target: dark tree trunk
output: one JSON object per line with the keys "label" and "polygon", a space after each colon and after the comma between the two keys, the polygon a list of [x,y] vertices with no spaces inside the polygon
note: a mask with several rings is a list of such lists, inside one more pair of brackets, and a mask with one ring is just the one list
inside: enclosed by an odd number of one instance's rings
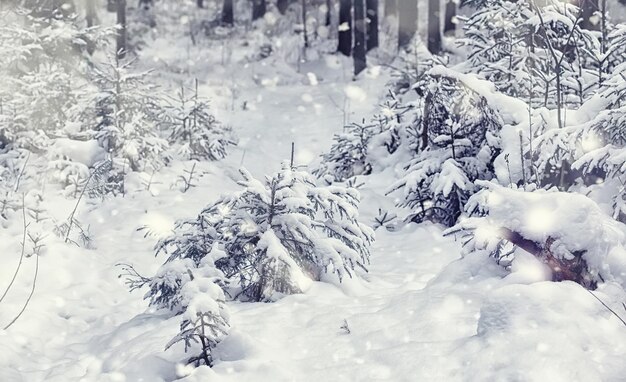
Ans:
{"label": "dark tree trunk", "polygon": [[456,3],[452,0],[447,0],[446,4],[444,22],[444,31],[443,29],[444,34],[452,31],[452,35],[456,29],[456,25],[454,21],[456,14]]}
{"label": "dark tree trunk", "polygon": [[200,8],[204,8],[204,0],[197,0],[196,3],[197,3],[197,7]]}
{"label": "dark tree trunk", "polygon": [[591,22],[591,18],[595,12],[600,10],[599,4],[599,0],[579,0],[579,6],[581,9],[581,13],[582,19],[581,24],[582,28],[590,30],[600,30],[600,23],[595,23],[595,24]]}
{"label": "dark tree trunk", "polygon": [[355,24],[354,33],[355,37],[353,54],[354,58],[354,71],[355,77],[366,68],[366,34],[365,7],[364,0],[354,0],[354,12]]}
{"label": "dark tree trunk", "polygon": [[429,0],[428,25],[428,49],[431,54],[439,54],[441,51],[441,37],[440,14],[440,0]]}
{"label": "dark tree trunk", "polygon": [[116,0],[117,4],[117,24],[119,28],[117,32],[116,39],[116,43],[117,55],[118,59],[122,59],[125,57],[127,50],[127,39],[126,16],[126,0]]}
{"label": "dark tree trunk", "polygon": [[352,0],[340,0],[339,20],[338,37],[338,51],[346,56],[350,56],[352,48],[352,27],[351,16]]}
{"label": "dark tree trunk", "polygon": [[398,0],[398,11],[399,15],[398,22],[398,44],[400,48],[408,46],[417,31],[417,19],[418,15],[417,4],[417,0]]}
{"label": "dark tree trunk", "polygon": [[223,4],[222,15],[222,23],[226,25],[233,25],[234,23],[233,1],[234,0],[224,0]]}
{"label": "dark tree trunk", "polygon": [[304,47],[307,48],[309,47],[308,35],[307,22],[307,17],[306,0],[302,0],[301,5],[301,10],[302,14],[301,14],[303,26],[303,33]]}
{"label": "dark tree trunk", "polygon": [[252,0],[252,20],[254,21],[264,17],[266,11],[266,4],[265,0]]}
{"label": "dark tree trunk", "polygon": [[277,0],[276,5],[277,8],[280,13],[284,15],[285,14],[290,2],[289,0]]}
{"label": "dark tree trunk", "polygon": [[[94,27],[97,23],[97,16],[95,4],[95,0],[86,0],[85,7],[86,5],[86,22],[88,28]],[[90,55],[94,53],[96,47],[93,41],[90,38],[87,42],[87,50]]]}
{"label": "dark tree trunk", "polygon": [[326,0],[326,9],[325,22],[325,26],[330,26],[331,24],[331,18],[332,2],[331,0]]}
{"label": "dark tree trunk", "polygon": [[367,52],[379,46],[378,25],[378,0],[366,0],[367,14]]}
{"label": "dark tree trunk", "polygon": [[387,17],[394,16],[392,17],[397,17],[398,13],[398,5],[397,0],[385,0],[384,5],[384,16]]}
{"label": "dark tree trunk", "polygon": [[95,0],[86,0],[86,5],[85,3],[86,11],[86,22],[88,27],[92,27],[96,25],[97,23],[97,16],[95,4]]}

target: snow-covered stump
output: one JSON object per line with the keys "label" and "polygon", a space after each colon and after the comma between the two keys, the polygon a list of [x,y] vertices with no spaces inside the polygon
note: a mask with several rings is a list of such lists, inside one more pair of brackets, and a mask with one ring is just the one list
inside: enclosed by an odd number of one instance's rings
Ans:
{"label": "snow-covered stump", "polygon": [[595,289],[598,283],[611,280],[623,283],[623,264],[612,260],[623,256],[625,235],[624,226],[609,217],[590,199],[582,195],[546,190],[526,190],[502,187],[493,183],[481,181],[477,183],[484,188],[467,201],[466,211],[472,216],[461,220],[459,224],[445,232],[449,235],[459,233],[463,236],[464,253],[469,254],[474,252],[485,251],[503,265],[508,265],[514,260],[516,248],[522,249],[536,257],[551,271],[551,281],[573,281],[588,289]]}

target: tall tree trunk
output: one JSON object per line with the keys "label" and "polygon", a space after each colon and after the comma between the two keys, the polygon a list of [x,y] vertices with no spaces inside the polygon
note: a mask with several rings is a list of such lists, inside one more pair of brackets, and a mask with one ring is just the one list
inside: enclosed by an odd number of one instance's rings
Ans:
{"label": "tall tree trunk", "polygon": [[431,54],[439,54],[441,51],[441,37],[440,14],[440,0],[429,0],[428,3],[429,7],[428,18],[428,49]]}
{"label": "tall tree trunk", "polygon": [[350,56],[352,48],[352,22],[351,14],[352,4],[352,0],[340,0],[339,20],[338,35],[338,51],[346,56]]}
{"label": "tall tree trunk", "polygon": [[122,59],[125,57],[127,50],[127,39],[126,16],[126,0],[116,0],[117,4],[117,24],[119,29],[116,36],[116,43],[117,55],[118,59]]}
{"label": "tall tree trunk", "polygon": [[200,8],[204,8],[204,0],[197,0],[196,3],[197,3],[197,7]]}
{"label": "tall tree trunk", "polygon": [[417,0],[398,0],[398,12],[399,16],[398,21],[399,21],[398,40],[398,46],[401,48],[409,45],[417,30],[417,21],[418,15],[417,4]]}
{"label": "tall tree trunk", "polygon": [[325,22],[325,26],[330,26],[331,24],[331,13],[333,5],[331,0],[326,0],[326,9]]}
{"label": "tall tree trunk", "polygon": [[385,0],[384,3],[384,16],[387,17],[394,16],[392,17],[397,17],[398,13],[398,5],[397,0]]}
{"label": "tall tree trunk", "polygon": [[581,13],[582,19],[581,24],[582,28],[590,30],[600,30],[600,23],[596,22],[595,24],[591,22],[591,18],[595,12],[600,10],[599,4],[599,0],[579,0],[579,6],[581,9]]}
{"label": "tall tree trunk", "polygon": [[266,11],[266,4],[265,0],[252,0],[252,21],[254,21],[261,18],[265,15]]}
{"label": "tall tree trunk", "polygon": [[354,58],[354,71],[355,77],[366,68],[366,34],[365,7],[364,0],[354,0],[354,12],[355,24],[354,33],[355,37],[353,54]]}
{"label": "tall tree trunk", "polygon": [[97,14],[95,4],[95,0],[86,0],[85,6],[86,8],[86,17],[85,15],[87,25],[88,27],[92,27],[96,25],[97,23]]}
{"label": "tall tree trunk", "polygon": [[[95,0],[86,0],[85,7],[86,5],[86,16],[85,16],[88,29],[89,28],[93,27],[98,23],[96,9],[95,4]],[[87,50],[90,55],[94,53],[96,47],[94,43],[91,39],[87,39]]]}
{"label": "tall tree trunk", "polygon": [[444,24],[444,31],[443,29],[444,34],[452,31],[452,35],[456,29],[455,16],[456,18],[456,2],[453,0],[447,0],[445,9]]}
{"label": "tall tree trunk", "polygon": [[280,13],[284,15],[285,14],[290,2],[289,0],[277,0],[276,5],[277,8]]}
{"label": "tall tree trunk", "polygon": [[222,24],[229,25],[234,25],[234,21],[233,0],[224,0],[223,4],[222,15]]}
{"label": "tall tree trunk", "polygon": [[307,17],[306,0],[302,0],[301,3],[301,10],[302,14],[301,14],[303,26],[303,31],[304,47],[307,48],[309,47],[308,35],[307,22]]}
{"label": "tall tree trunk", "polygon": [[378,25],[378,0],[366,0],[367,14],[367,52],[379,46]]}

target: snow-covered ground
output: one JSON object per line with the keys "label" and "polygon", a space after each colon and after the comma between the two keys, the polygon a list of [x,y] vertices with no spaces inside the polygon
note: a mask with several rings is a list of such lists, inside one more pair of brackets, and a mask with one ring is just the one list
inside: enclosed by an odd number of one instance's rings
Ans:
{"label": "snow-covered ground", "polygon": [[[443,228],[428,224],[400,226],[396,231],[377,230],[369,271],[361,279],[345,280],[343,284],[315,283],[302,294],[286,297],[274,303],[230,303],[232,333],[217,347],[215,367],[193,369],[178,363],[185,359],[182,346],[163,352],[164,346],[178,330],[179,321],[150,312],[140,290],[129,294],[117,264],[132,263],[140,273],[153,274],[164,259],[153,257],[157,234],[167,234],[177,219],[191,217],[220,194],[237,189],[238,169],[242,164],[258,178],[277,170],[295,145],[295,163],[301,166],[316,162],[346,120],[357,121],[373,111],[391,73],[375,66],[356,81],[350,80],[350,64],[330,54],[301,65],[299,72],[271,62],[244,63],[238,60],[222,64],[220,56],[207,63],[208,70],[196,70],[202,94],[210,97],[219,119],[232,126],[240,141],[223,162],[198,163],[196,185],[184,194],[176,184],[177,178],[192,167],[192,162],[176,163],[156,174],[150,192],[144,190],[138,175],[130,179],[127,195],[100,201],[83,201],[79,208],[79,221],[90,228],[93,250],[64,244],[51,244],[39,262],[39,276],[32,301],[19,321],[7,331],[0,331],[0,381],[147,381],[274,381],[626,381],[626,330],[614,316],[577,283],[548,283],[539,263],[531,256],[520,253],[510,273],[489,258],[474,255],[461,258],[460,244],[452,237],[443,237]],[[371,224],[379,208],[391,208],[394,201],[384,195],[394,176],[391,170],[376,177],[362,178],[362,220]],[[19,258],[22,222],[18,219],[6,228],[0,247],[0,280],[10,280]],[[14,316],[21,308],[35,269],[35,260],[28,257],[0,312],[2,323]],[[74,207],[75,199],[65,199],[51,190],[43,202],[50,214],[62,221]],[[162,40],[143,51],[143,66],[153,57],[157,66],[177,56],[159,53],[170,41]],[[607,284],[594,293],[605,301],[625,301],[626,295],[621,287]],[[146,237],[136,229],[147,225],[155,235]],[[196,57],[195,66],[210,55]]]}

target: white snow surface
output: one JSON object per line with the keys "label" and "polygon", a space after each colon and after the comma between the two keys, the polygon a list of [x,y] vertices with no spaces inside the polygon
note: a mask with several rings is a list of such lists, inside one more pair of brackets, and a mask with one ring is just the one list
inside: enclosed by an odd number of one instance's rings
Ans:
{"label": "white snow surface", "polygon": [[[393,232],[378,229],[368,272],[339,285],[314,281],[303,294],[288,296],[274,303],[227,302],[232,327],[229,336],[216,348],[214,367],[189,368],[182,363],[188,358],[181,343],[164,352],[164,346],[178,331],[180,318],[152,311],[142,298],[145,291],[129,292],[119,275],[118,263],[131,263],[143,274],[152,275],[165,259],[154,256],[155,235],[146,237],[136,229],[146,224],[154,234],[167,234],[177,219],[192,217],[221,194],[237,190],[238,168],[243,164],[257,179],[278,169],[282,160],[289,158],[292,141],[296,146],[295,164],[308,165],[330,146],[332,134],[341,131],[346,103],[348,119],[356,122],[373,111],[390,73],[376,68],[357,81],[350,81],[350,61],[333,66],[337,56],[303,64],[299,72],[266,62],[223,64],[205,61],[206,71],[196,71],[202,94],[210,97],[220,120],[232,126],[241,140],[224,161],[198,164],[196,186],[183,194],[175,181],[192,162],[177,162],[155,175],[156,179],[149,192],[141,184],[150,174],[131,174],[126,196],[80,203],[77,219],[90,228],[94,249],[87,249],[49,239],[46,253],[40,257],[40,274],[32,301],[16,324],[0,334],[0,381],[22,382],[104,381],[108,382],[211,381],[616,381],[626,380],[626,328],[588,292],[576,284],[547,282],[536,259],[520,254],[510,273],[480,253],[461,258],[460,243],[453,237],[444,238],[440,227],[428,224],[404,226]],[[363,181],[361,211],[362,221],[370,225],[379,208],[393,209],[393,201],[383,194],[396,179],[391,169]],[[22,221],[16,217],[0,232],[0,286],[3,291],[19,260]],[[30,287],[35,264],[33,258],[27,258],[0,311],[2,326],[20,310]],[[197,69],[207,55],[164,49],[168,42],[158,41],[142,53],[158,63],[189,56],[199,61],[184,64]],[[50,186],[42,202],[52,216],[63,221],[76,203]],[[620,303],[626,300],[625,291],[616,284],[603,284],[594,294],[626,317]],[[341,329],[345,319],[349,331]]]}

